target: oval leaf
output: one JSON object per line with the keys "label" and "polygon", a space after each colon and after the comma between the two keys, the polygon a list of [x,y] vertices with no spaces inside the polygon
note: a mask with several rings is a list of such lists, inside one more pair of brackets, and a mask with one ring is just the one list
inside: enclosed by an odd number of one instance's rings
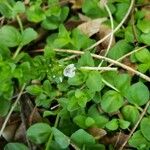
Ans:
{"label": "oval leaf", "polygon": [[106,112],[110,113],[118,111],[119,109],[123,104],[123,98],[118,92],[114,91],[111,91],[113,90],[107,92],[103,95],[101,103],[102,109]]}

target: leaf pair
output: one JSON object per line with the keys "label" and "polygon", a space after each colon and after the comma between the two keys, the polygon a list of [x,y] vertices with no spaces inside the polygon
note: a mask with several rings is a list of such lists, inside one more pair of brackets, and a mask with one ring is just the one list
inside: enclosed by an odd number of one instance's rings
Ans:
{"label": "leaf pair", "polygon": [[14,47],[19,46],[21,47],[28,44],[32,41],[36,39],[38,35],[36,31],[34,29],[30,28],[26,28],[21,35],[20,32],[14,27],[7,25],[6,25],[4,26],[0,29],[0,42],[4,44],[2,45],[4,45],[8,47]]}

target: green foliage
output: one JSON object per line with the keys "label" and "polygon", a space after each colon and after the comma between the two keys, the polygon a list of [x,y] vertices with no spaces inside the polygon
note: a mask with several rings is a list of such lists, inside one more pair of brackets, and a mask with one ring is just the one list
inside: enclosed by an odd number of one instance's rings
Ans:
{"label": "green foliage", "polygon": [[88,77],[86,81],[86,86],[92,91],[97,92],[95,91],[100,91],[101,90],[103,86],[101,74],[100,76],[99,72],[95,71],[92,71],[91,73],[90,71]]}
{"label": "green foliage", "polygon": [[[131,11],[128,17],[116,33],[116,27],[127,13],[130,4],[130,0],[111,0],[106,3],[113,18],[114,28],[113,41],[114,45],[110,47],[107,57],[116,60],[130,52],[133,52],[131,56],[119,61],[122,65],[123,69],[119,66],[117,71],[101,71],[96,68],[99,64],[101,60],[90,53],[104,56],[110,39],[108,38],[103,42],[103,37],[111,33],[111,24],[108,10],[101,0],[68,1],[50,0],[32,0],[28,1],[10,0],[0,0],[0,25],[1,23],[0,32],[0,120],[6,117],[9,111],[13,108],[13,115],[18,116],[17,120],[22,121],[22,114],[26,116],[27,125],[33,124],[27,128],[26,136],[34,146],[39,149],[52,150],[68,150],[75,146],[75,149],[94,150],[116,149],[114,143],[119,142],[114,140],[120,138],[116,132],[124,133],[128,136],[135,125],[140,118],[140,114],[145,110],[145,115],[133,134],[128,143],[131,149],[146,150],[150,149],[149,122],[150,106],[146,112],[145,108],[150,98],[148,83],[150,68],[150,53],[149,49],[150,41],[150,22],[147,18],[149,12],[145,8],[145,0],[139,0],[134,2],[134,7],[136,11]],[[84,22],[91,21],[98,18],[107,19],[102,25],[107,25],[108,29],[104,30],[98,25],[94,26],[88,22],[87,31],[90,25],[93,26],[91,30],[100,29],[103,33],[100,32],[90,37],[77,27]],[[17,149],[25,150],[30,149],[23,145],[25,136],[18,141],[15,137],[4,145],[5,150]],[[26,85],[21,97],[14,109],[13,107],[20,90],[24,84]],[[127,65],[136,71],[143,73],[143,76],[139,76],[138,73],[129,72],[132,70],[125,70],[124,65]],[[103,138],[109,138],[109,136],[116,137],[109,140],[110,144],[102,144]],[[89,48],[99,40],[102,41],[99,45],[91,49]],[[22,103],[29,105],[26,110],[20,109]],[[134,49],[145,45],[147,47],[135,52]],[[8,126],[14,123],[13,117],[10,116]],[[104,58],[104,62],[101,67],[109,67],[109,63],[108,64]],[[99,140],[97,137],[101,137],[101,130],[107,134]],[[72,71],[72,77],[65,74]],[[77,54],[76,56],[71,56],[72,52]],[[82,53],[82,55],[78,54],[78,50]],[[147,79],[141,79],[146,75]],[[117,66],[115,63],[112,68]],[[26,100],[30,101],[28,104]]]}
{"label": "green foliage", "polygon": [[117,59],[129,52],[133,47],[125,40],[120,40],[122,41],[117,42],[110,50],[108,54],[109,57],[113,59]]}
{"label": "green foliage", "polygon": [[129,141],[130,146],[134,146],[133,147],[138,149],[139,150],[148,150],[150,146],[149,140],[148,142],[146,139],[146,137],[145,139],[141,132],[140,130],[139,130],[135,132]]}
{"label": "green foliage", "polygon": [[8,143],[4,148],[4,150],[13,150],[11,149],[16,150],[28,150],[28,147],[23,144],[19,143]]}
{"label": "green foliage", "polygon": [[14,27],[7,25],[3,26],[0,30],[0,41],[5,45],[9,47],[14,47],[19,45],[21,41],[21,36],[18,30]]}
{"label": "green foliage", "polygon": [[84,1],[84,2],[82,6],[82,11],[87,15],[91,17],[102,17],[106,15],[105,11],[104,10],[100,8],[98,3],[100,2],[97,0],[89,1],[91,0],[88,0]]}
{"label": "green foliage", "polygon": [[49,137],[51,133],[51,128],[48,124],[44,123],[37,123],[33,125],[27,130],[27,137],[33,142],[37,144],[39,144],[46,143],[48,138],[49,138]]}
{"label": "green foliage", "polygon": [[135,124],[138,120],[140,116],[140,114],[137,108],[131,105],[127,105],[123,107],[121,111],[124,118],[126,120],[130,122],[132,123],[130,124]]}
{"label": "green foliage", "polygon": [[26,28],[23,32],[22,35],[22,39],[20,44],[23,46],[29,44],[29,43],[37,38],[37,33],[34,29],[30,28]]}
{"label": "green foliage", "polygon": [[144,137],[148,140],[150,140],[150,135],[148,134],[150,130],[149,128],[150,122],[150,118],[143,118],[140,125],[141,131]]}
{"label": "green foliage", "polygon": [[68,147],[70,143],[70,139],[66,136],[60,131],[56,128],[55,129],[53,126],[52,131],[54,135],[55,141],[59,144],[60,148],[64,149]]}
{"label": "green foliage", "polygon": [[147,87],[141,82],[138,82],[134,84],[129,88],[128,99],[128,101],[133,104],[136,104],[140,106],[145,104],[149,99],[149,91]]}
{"label": "green foliage", "polygon": [[85,130],[81,129],[78,130],[71,135],[71,140],[75,143],[80,147],[85,146],[83,145],[87,146],[90,145],[94,145],[95,144],[95,140],[93,136],[92,138],[92,135],[88,134]]}
{"label": "green foliage", "polygon": [[140,64],[138,64],[138,70],[144,73],[148,70],[150,70],[150,51],[149,53],[148,49],[145,48],[140,51],[135,53],[135,58],[136,58],[139,63],[140,61]]}
{"label": "green foliage", "polygon": [[103,96],[101,102],[101,106],[104,111],[110,113],[118,111],[121,106],[122,106],[124,101],[123,102],[123,98],[118,92],[110,90],[111,91],[106,92]]}

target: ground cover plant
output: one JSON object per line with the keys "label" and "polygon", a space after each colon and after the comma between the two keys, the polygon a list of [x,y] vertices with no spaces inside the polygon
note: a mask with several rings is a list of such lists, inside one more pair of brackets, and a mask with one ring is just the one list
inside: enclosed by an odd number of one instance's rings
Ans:
{"label": "ground cover plant", "polygon": [[68,150],[72,149],[77,150],[121,150],[125,149],[150,150],[150,94],[149,90],[150,74],[150,0],[61,0],[0,0],[0,149],[9,150]]}

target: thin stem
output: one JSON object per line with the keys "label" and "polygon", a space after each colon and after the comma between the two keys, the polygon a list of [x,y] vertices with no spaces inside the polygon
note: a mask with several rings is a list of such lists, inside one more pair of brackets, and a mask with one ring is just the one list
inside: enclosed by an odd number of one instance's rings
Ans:
{"label": "thin stem", "polygon": [[[118,60],[118,62],[131,55],[147,47],[148,46],[144,46],[142,47],[141,47],[132,51],[128,53],[116,60],[117,62]],[[113,64],[112,62],[109,66],[108,64],[108,67],[112,66]]]}
{"label": "thin stem", "polygon": [[22,46],[18,46],[18,47],[13,56],[13,58],[14,60],[19,53],[22,48]]}
{"label": "thin stem", "polygon": [[[51,133],[47,143],[46,146],[45,150],[50,150],[50,147],[53,136],[53,133]],[[54,126],[56,128],[58,124],[59,120],[59,115],[57,115]]]}
{"label": "thin stem", "polygon": [[[104,56],[108,56],[107,55],[110,49],[112,44],[114,34],[113,36],[113,32],[114,28],[113,18],[110,10],[108,6],[107,7],[107,3],[104,2],[104,6],[106,9],[109,15],[110,20],[111,24],[111,28],[112,32],[111,31],[112,35],[111,33],[109,43]],[[103,59],[99,65],[99,67],[102,66],[103,63]]]}
{"label": "thin stem", "polygon": [[118,92],[120,92],[120,91],[107,81],[104,79],[102,79],[102,81],[104,84]]}
{"label": "thin stem", "polygon": [[18,14],[16,17],[16,18],[18,22],[20,29],[21,33],[23,33],[23,25],[21,20]]}
{"label": "thin stem", "polygon": [[95,67],[83,66],[85,67],[81,67],[78,69],[87,70],[95,70],[99,71],[99,70],[112,71],[117,71],[117,68],[103,67]]}
{"label": "thin stem", "polygon": [[[94,54],[91,53],[91,56],[98,59],[108,61],[110,63],[112,63],[123,68],[124,69],[125,69],[134,73],[147,81],[150,82],[150,77],[149,77],[142,73],[138,71],[137,71],[132,68],[117,61],[106,57]],[[85,53],[82,51],[71,50],[61,49],[54,49],[55,51],[65,53],[69,53],[81,55]]]}
{"label": "thin stem", "polygon": [[19,94],[16,100],[13,104],[4,122],[0,131],[0,138],[2,135],[4,130],[11,115],[18,102],[21,97],[22,93],[25,88],[26,84],[24,84],[21,89]]}
{"label": "thin stem", "polygon": [[73,59],[77,57],[77,55],[74,55],[61,59],[61,61],[67,61]]}
{"label": "thin stem", "polygon": [[132,12],[131,19],[132,29],[134,37],[134,39],[135,41],[133,42],[138,42],[138,38],[135,24],[135,20],[134,13],[135,9],[133,9]]}
{"label": "thin stem", "polygon": [[116,28],[102,39],[97,42],[91,46],[86,49],[87,50],[93,49],[95,47],[104,41],[110,36],[116,32],[117,30],[118,32],[118,30],[123,24],[129,15],[131,11],[134,4],[134,1],[136,0],[131,0],[131,2],[128,10],[126,14],[122,20]]}
{"label": "thin stem", "polygon": [[[23,27],[22,22],[18,14],[16,17],[16,18],[18,22],[21,32],[23,32]],[[6,1],[5,0],[5,4],[12,12],[13,10],[13,9],[11,5]]]}
{"label": "thin stem", "polygon": [[120,146],[119,150],[123,150],[123,149],[127,143],[128,141],[131,137],[135,130],[136,130],[142,119],[146,113],[147,110],[150,105],[150,100],[149,100],[146,105],[141,115],[140,116],[139,120],[137,122],[133,128],[128,136],[125,140],[121,147]]}

